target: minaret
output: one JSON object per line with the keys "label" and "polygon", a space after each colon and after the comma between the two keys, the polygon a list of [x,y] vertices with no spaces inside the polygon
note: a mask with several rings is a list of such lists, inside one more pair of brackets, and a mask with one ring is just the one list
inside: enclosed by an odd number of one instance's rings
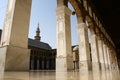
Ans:
{"label": "minaret", "polygon": [[35,40],[40,41],[41,40],[40,33],[39,24],[38,22],[38,26],[36,32]]}

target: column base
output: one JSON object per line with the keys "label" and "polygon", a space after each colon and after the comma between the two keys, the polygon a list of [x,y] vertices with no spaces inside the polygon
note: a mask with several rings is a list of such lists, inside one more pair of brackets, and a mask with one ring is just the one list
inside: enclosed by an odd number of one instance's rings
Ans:
{"label": "column base", "polygon": [[79,71],[87,71],[92,70],[91,61],[92,60],[88,60],[86,61],[79,61]]}
{"label": "column base", "polygon": [[56,72],[63,72],[72,71],[73,69],[73,63],[72,58],[62,57],[57,57],[56,60]]}
{"label": "column base", "polygon": [[[7,71],[28,71],[29,70],[30,60],[30,50],[26,48],[24,48],[13,46],[8,46],[0,48],[0,53],[5,54],[3,55],[4,59],[2,59],[6,61],[3,61],[5,65],[4,66],[4,70]],[[4,57],[5,56],[7,57]]]}

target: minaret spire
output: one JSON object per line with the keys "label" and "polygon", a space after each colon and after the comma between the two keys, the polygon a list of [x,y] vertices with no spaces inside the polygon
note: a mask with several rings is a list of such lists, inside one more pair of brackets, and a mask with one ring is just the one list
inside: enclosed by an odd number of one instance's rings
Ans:
{"label": "minaret spire", "polygon": [[38,25],[36,32],[35,40],[40,41],[41,40],[40,33],[39,22]]}

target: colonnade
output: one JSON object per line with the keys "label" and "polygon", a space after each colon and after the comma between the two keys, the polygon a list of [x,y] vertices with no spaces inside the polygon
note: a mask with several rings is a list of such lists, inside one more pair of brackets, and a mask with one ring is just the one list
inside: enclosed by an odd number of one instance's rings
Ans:
{"label": "colonnade", "polygon": [[49,51],[45,50],[47,51],[36,49],[31,49],[30,58],[30,70],[55,70],[55,55],[57,55],[53,53],[52,50],[47,50]]}
{"label": "colonnade", "polygon": [[40,58],[39,58],[32,56],[30,62],[30,70],[55,70],[55,60],[54,59]]}
{"label": "colonnade", "polygon": [[[87,13],[84,12],[84,10],[79,10],[78,7],[75,6],[76,3],[73,4],[71,3],[75,9],[76,14],[77,18],[78,21],[76,25],[77,25],[79,46],[79,71],[87,71],[91,70],[96,71],[104,70],[102,71],[109,70],[118,69],[118,65],[117,62],[115,49],[114,45],[111,40],[111,39],[106,32],[96,15],[92,16],[92,10],[90,6],[88,9],[89,9],[89,12]],[[72,58],[71,53],[72,55],[71,48],[71,41],[70,16],[72,15],[72,11],[68,8],[68,6],[65,2],[64,0],[57,0],[57,4],[58,4],[56,11],[57,23],[57,50],[56,67],[56,71],[65,71],[72,70]],[[88,35],[88,29],[90,29],[90,40],[89,42]],[[83,1],[83,5],[85,8],[86,11],[87,9],[87,5],[84,5],[86,2]],[[90,53],[92,54],[91,55],[92,61],[90,58]],[[87,26],[86,22],[87,20],[88,24]],[[93,19],[92,21],[91,17],[91,15]],[[90,51],[90,47],[91,49],[91,53]],[[84,0],[86,1],[88,0]],[[95,18],[95,22],[94,20]],[[90,42],[90,46],[89,44]],[[80,12],[82,13],[79,13]],[[90,16],[87,16],[88,15]]]}

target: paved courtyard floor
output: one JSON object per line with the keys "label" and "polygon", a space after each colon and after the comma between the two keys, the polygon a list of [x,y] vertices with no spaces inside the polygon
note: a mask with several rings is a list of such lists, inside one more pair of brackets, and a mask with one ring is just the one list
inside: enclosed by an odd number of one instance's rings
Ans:
{"label": "paved courtyard floor", "polygon": [[96,72],[73,72],[75,71],[71,72],[62,72],[46,71],[38,71],[34,72],[36,71],[32,71],[30,72],[3,72],[5,73],[1,72],[0,73],[0,80],[120,80],[120,76],[118,71],[112,71]]}

